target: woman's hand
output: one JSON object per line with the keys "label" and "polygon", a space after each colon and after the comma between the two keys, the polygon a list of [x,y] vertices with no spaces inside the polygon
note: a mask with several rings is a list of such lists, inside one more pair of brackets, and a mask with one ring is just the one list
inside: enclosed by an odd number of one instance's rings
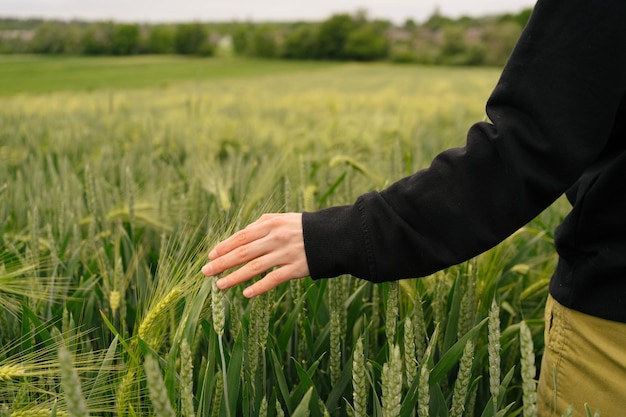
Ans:
{"label": "woman's hand", "polygon": [[240,265],[242,267],[230,273],[217,281],[217,287],[223,290],[247,281],[271,269],[275,268],[261,279],[245,289],[243,295],[248,298],[256,296],[292,279],[301,278],[309,275],[309,271],[305,253],[301,213],[287,213],[283,214],[265,214],[258,220],[215,246],[209,254],[210,262],[203,266],[202,273],[207,276],[213,276]]}

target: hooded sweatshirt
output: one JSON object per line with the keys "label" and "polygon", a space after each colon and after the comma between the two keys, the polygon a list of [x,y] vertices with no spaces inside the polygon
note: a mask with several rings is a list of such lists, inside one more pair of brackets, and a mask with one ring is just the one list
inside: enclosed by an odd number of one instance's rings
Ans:
{"label": "hooded sweatshirt", "polygon": [[626,2],[622,0],[539,0],[486,105],[489,122],[476,123],[469,128],[465,146],[441,152],[429,166],[379,192],[375,191],[360,196],[353,205],[340,206],[302,214],[306,256],[312,278],[317,279],[349,274],[374,282],[421,277],[467,260],[493,247],[530,221],[565,193],[573,208],[555,232],[555,246],[560,258],[550,285],[550,294],[566,307],[602,318],[626,323]]}

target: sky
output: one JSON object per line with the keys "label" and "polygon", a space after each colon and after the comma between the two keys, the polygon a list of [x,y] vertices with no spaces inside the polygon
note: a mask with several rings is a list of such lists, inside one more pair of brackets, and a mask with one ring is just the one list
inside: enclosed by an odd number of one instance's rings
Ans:
{"label": "sky", "polygon": [[336,13],[346,12],[351,13],[364,9],[370,18],[382,18],[401,24],[409,18],[422,23],[437,9],[445,16],[458,17],[463,15],[474,16],[515,12],[534,5],[535,1],[531,0],[306,0],[114,0],[0,0],[0,17],[27,17],[145,22],[197,21],[272,21],[323,20]]}

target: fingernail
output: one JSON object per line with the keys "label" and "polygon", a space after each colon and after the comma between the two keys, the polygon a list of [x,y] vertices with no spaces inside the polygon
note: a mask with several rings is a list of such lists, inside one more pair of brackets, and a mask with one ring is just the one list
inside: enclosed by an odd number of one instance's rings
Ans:
{"label": "fingernail", "polygon": [[216,286],[219,288],[217,289],[223,290],[227,285],[227,283],[225,279],[220,279],[216,281]]}
{"label": "fingernail", "polygon": [[249,288],[244,289],[243,294],[246,298],[250,298],[254,296],[254,290],[253,292],[252,288],[248,287]]}
{"label": "fingernail", "polygon": [[212,268],[211,264],[207,264],[202,267],[202,273],[207,276],[211,276],[213,272],[213,268]]}
{"label": "fingernail", "polygon": [[208,254],[209,259],[215,259],[213,258],[217,257],[217,251],[214,249],[210,251],[209,256]]}

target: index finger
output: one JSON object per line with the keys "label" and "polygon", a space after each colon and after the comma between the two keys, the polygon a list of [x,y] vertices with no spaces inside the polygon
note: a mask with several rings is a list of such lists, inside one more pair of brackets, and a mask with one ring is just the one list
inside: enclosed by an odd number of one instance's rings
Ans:
{"label": "index finger", "polygon": [[235,233],[228,238],[216,245],[210,252],[208,257],[211,261],[230,252],[242,246],[266,236],[270,232],[266,228],[260,227],[257,223],[253,223],[241,230]]}

